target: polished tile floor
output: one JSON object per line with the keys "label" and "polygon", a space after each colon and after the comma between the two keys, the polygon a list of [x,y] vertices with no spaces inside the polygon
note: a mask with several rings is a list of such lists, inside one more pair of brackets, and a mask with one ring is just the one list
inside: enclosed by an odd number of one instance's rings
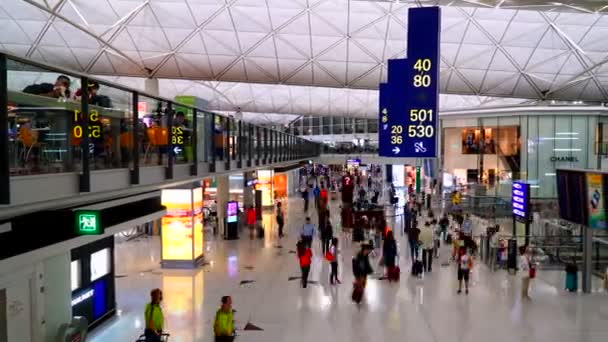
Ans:
{"label": "polished tile floor", "polygon": [[[263,240],[252,240],[244,233],[238,241],[208,241],[204,247],[209,265],[195,270],[164,270],[159,268],[160,243],[158,238],[142,238],[136,241],[116,243],[116,254],[118,315],[95,330],[91,336],[93,342],[134,341],[143,329],[143,307],[149,299],[149,289],[157,287],[163,288],[166,328],[171,334],[170,342],[213,341],[212,320],[222,295],[232,295],[236,311],[237,329],[250,322],[264,331],[239,331],[237,341],[311,342],[332,341],[403,341],[432,342],[541,341],[545,342],[608,341],[608,296],[604,293],[584,295],[565,293],[555,280],[556,274],[540,274],[532,285],[531,301],[520,301],[518,297],[519,278],[502,272],[491,273],[481,264],[473,270],[471,294],[456,295],[456,273],[453,265],[441,267],[441,262],[447,259],[448,249],[442,250],[432,272],[417,280],[409,276],[410,263],[404,238],[400,235],[402,279],[398,284],[375,279],[369,281],[364,301],[360,306],[350,301],[352,275],[349,261],[356,247],[343,236],[341,240],[340,272],[343,285],[329,286],[329,265],[322,259],[319,242],[314,245],[315,256],[310,278],[319,282],[303,290],[298,281],[288,279],[299,274],[295,253],[295,240],[304,217],[301,200],[293,199],[287,205],[287,237],[278,242],[271,212],[265,214],[265,222],[270,231]],[[315,222],[316,216],[314,209],[309,212]],[[332,215],[339,214],[336,203]]]}

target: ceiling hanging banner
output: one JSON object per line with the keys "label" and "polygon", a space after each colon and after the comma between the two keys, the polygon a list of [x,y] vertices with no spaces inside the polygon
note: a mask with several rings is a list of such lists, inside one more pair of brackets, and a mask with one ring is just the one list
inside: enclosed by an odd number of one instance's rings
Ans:
{"label": "ceiling hanging banner", "polygon": [[380,156],[396,157],[433,158],[437,156],[438,117],[440,49],[441,12],[439,7],[425,7],[421,8],[409,8],[408,13],[408,59],[390,60],[388,64],[388,83],[380,88],[380,103],[379,152]]}

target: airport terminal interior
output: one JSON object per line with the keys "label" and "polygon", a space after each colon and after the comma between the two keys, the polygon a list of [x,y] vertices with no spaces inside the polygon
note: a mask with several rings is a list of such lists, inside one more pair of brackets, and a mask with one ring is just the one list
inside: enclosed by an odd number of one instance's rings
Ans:
{"label": "airport terminal interior", "polygon": [[413,341],[426,342],[535,341],[608,341],[608,0],[120,0],[0,0],[0,342]]}

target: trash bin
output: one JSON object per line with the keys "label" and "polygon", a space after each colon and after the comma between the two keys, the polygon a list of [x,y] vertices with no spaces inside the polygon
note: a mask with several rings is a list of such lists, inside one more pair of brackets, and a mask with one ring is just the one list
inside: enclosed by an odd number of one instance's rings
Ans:
{"label": "trash bin", "polygon": [[566,274],[565,283],[565,289],[568,291],[573,292],[577,292],[578,290],[578,268],[576,264],[570,263],[572,264],[567,264],[565,270]]}

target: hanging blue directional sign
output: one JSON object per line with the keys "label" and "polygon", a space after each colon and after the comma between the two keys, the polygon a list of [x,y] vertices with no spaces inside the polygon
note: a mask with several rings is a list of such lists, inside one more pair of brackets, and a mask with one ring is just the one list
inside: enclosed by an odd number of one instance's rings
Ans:
{"label": "hanging blue directional sign", "polygon": [[408,59],[389,61],[388,82],[379,89],[381,93],[379,139],[379,154],[383,156],[404,157],[433,158],[437,156],[437,127],[438,117],[437,113],[439,94],[440,32],[441,26],[440,19],[441,13],[439,7],[424,7],[408,9]]}

